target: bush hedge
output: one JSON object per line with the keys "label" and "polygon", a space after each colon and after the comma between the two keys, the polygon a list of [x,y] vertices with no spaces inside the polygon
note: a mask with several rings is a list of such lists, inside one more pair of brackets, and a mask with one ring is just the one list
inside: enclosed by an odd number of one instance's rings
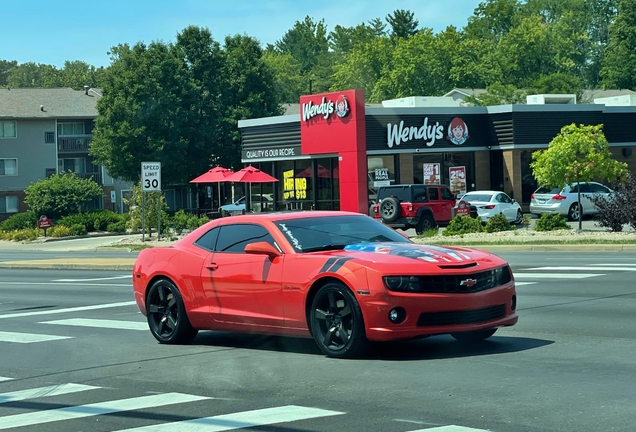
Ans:
{"label": "bush hedge", "polygon": [[511,224],[507,219],[506,216],[501,213],[492,217],[487,223],[485,227],[485,231],[489,233],[514,230],[516,229],[516,226]]}
{"label": "bush hedge", "polygon": [[536,223],[535,228],[536,231],[550,231],[568,229],[572,229],[567,223],[567,219],[559,214],[553,214],[543,213],[539,219]]}
{"label": "bush hedge", "polygon": [[18,213],[11,216],[0,224],[0,231],[13,231],[27,229],[32,229],[36,227],[37,222],[39,218],[35,212],[31,211],[25,211],[27,212]]}
{"label": "bush hedge", "polygon": [[443,232],[443,236],[461,235],[471,233],[479,233],[484,231],[480,218],[473,218],[469,216],[465,216],[457,215],[449,224]]}
{"label": "bush hedge", "polygon": [[77,225],[84,225],[86,232],[106,231],[109,224],[115,224],[119,222],[125,222],[125,216],[108,210],[100,210],[95,211],[79,213],[62,217],[57,223],[70,227]]}

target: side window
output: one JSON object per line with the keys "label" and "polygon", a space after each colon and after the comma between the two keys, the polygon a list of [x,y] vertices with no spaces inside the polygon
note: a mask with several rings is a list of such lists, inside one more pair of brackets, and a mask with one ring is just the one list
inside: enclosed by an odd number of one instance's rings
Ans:
{"label": "side window", "polygon": [[449,189],[445,188],[442,188],[441,191],[442,199],[445,200],[453,200],[454,202],[454,199]]}
{"label": "side window", "polygon": [[427,192],[426,188],[414,188],[413,193],[413,203],[424,203],[428,201],[427,198]]}
{"label": "side window", "polygon": [[591,191],[594,193],[599,193],[606,194],[610,193],[608,188],[599,184],[593,183],[591,184],[590,185]]}
{"label": "side window", "polygon": [[204,234],[197,240],[196,240],[194,244],[206,250],[210,251],[214,251],[216,244],[219,232],[219,227],[215,227]]}
{"label": "side window", "polygon": [[263,227],[259,225],[247,224],[239,224],[235,225],[227,225],[220,228],[215,250],[218,252],[233,253],[243,253],[246,245],[252,243],[265,241],[276,247],[274,240],[270,233]]}
{"label": "side window", "polygon": [[438,201],[439,199],[439,192],[438,188],[428,188],[429,195],[429,199],[432,201]]}
{"label": "side window", "polygon": [[580,185],[581,191],[581,193],[590,193],[591,191],[590,185],[585,183],[584,183]]}
{"label": "side window", "polygon": [[570,187],[570,192],[568,193],[578,193],[578,191],[579,185],[575,185]]}
{"label": "side window", "polygon": [[497,201],[503,203],[511,203],[511,199],[506,195],[504,194],[499,194],[497,197]]}

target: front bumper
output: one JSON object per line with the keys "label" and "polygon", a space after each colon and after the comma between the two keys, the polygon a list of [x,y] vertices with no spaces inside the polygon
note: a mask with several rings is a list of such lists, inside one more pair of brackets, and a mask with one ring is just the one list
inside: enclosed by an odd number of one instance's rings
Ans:
{"label": "front bumper", "polygon": [[[389,341],[493,328],[514,325],[518,320],[516,309],[512,309],[513,297],[516,304],[516,294],[514,281],[496,288],[476,293],[433,294],[417,293],[399,293],[387,291],[384,295],[367,298],[361,297],[360,302],[365,322],[367,338],[372,341]],[[395,308],[402,308],[405,312],[405,320],[399,324],[393,324],[389,319],[389,312]]]}

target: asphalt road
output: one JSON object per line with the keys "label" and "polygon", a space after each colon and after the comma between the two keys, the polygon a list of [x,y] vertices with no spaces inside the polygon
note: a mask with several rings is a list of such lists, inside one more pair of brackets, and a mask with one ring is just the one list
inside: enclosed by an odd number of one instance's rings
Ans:
{"label": "asphalt road", "polygon": [[[400,343],[376,345],[366,359],[348,361],[325,358],[311,340],[204,332],[188,346],[157,345],[132,301],[129,272],[22,270],[0,268],[0,430],[63,432],[74,431],[217,431],[257,425],[253,430],[302,431],[378,431],[399,432],[425,430],[433,432],[628,431],[636,430],[636,290],[633,283],[636,253],[531,253],[499,254],[510,261],[517,276],[520,322],[512,328],[503,329],[481,345],[465,346],[445,336]],[[173,423],[205,418],[177,426]]]}

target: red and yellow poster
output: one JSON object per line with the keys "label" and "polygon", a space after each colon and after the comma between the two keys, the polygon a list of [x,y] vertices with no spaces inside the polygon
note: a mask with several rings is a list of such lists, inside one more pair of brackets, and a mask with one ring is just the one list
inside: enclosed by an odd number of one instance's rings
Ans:
{"label": "red and yellow poster", "polygon": [[461,194],[466,193],[466,166],[459,166],[457,167],[450,167],[449,170],[450,188],[452,194]]}

